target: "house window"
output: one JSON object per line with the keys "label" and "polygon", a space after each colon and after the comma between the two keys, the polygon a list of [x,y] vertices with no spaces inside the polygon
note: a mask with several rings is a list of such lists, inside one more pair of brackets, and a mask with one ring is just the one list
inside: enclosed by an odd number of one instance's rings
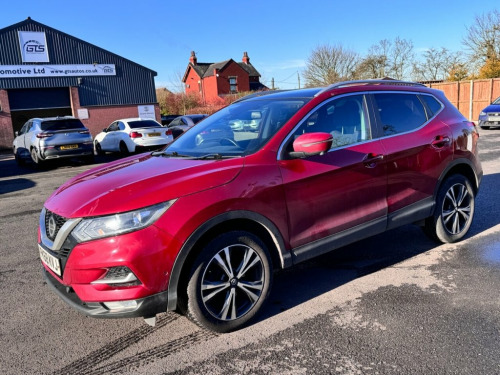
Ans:
{"label": "house window", "polygon": [[230,91],[232,93],[236,93],[238,92],[237,83],[237,77],[233,76],[235,77],[229,77]]}

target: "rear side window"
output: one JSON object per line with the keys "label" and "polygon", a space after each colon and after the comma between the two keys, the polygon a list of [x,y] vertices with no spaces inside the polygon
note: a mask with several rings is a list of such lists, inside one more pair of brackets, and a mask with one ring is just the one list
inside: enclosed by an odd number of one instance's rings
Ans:
{"label": "rear side window", "polygon": [[41,124],[41,130],[44,131],[50,130],[53,131],[61,130],[78,129],[85,129],[85,127],[81,121],[77,119],[68,119],[64,120],[55,120],[43,121]]}
{"label": "rear side window", "polygon": [[427,106],[430,111],[430,115],[429,118],[432,117],[439,112],[442,107],[441,103],[438,101],[433,97],[429,95],[421,95],[420,97],[424,102]]}
{"label": "rear side window", "polygon": [[151,120],[146,120],[142,121],[132,121],[128,122],[129,127],[134,129],[135,128],[146,128],[157,127],[161,127],[161,125],[155,121]]}
{"label": "rear side window", "polygon": [[388,136],[412,131],[420,127],[427,121],[427,117],[423,105],[416,94],[390,93],[378,93],[373,95],[380,122],[382,126],[383,136]]}

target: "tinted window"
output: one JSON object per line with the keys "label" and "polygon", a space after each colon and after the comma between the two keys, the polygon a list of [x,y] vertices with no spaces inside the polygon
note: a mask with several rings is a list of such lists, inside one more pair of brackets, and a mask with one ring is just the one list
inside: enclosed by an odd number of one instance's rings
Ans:
{"label": "tinted window", "polygon": [[425,103],[430,111],[431,112],[429,117],[432,117],[439,112],[442,107],[441,103],[438,101],[433,97],[429,95],[421,95],[420,97]]}
{"label": "tinted window", "polygon": [[155,121],[153,120],[143,120],[141,121],[132,121],[128,122],[129,127],[132,128],[146,128],[157,127],[161,127],[161,125]]}
{"label": "tinted window", "polygon": [[371,133],[363,95],[354,95],[333,100],[323,105],[308,117],[294,134],[293,140],[301,134],[315,132],[324,132],[332,134],[333,138],[332,148],[339,147],[371,139]]}
{"label": "tinted window", "polygon": [[199,116],[189,116],[193,122],[195,124],[196,124],[205,118],[207,116],[201,115],[197,115]]}
{"label": "tinted window", "polygon": [[67,119],[65,120],[55,120],[43,121],[41,124],[41,130],[44,131],[49,130],[54,131],[58,130],[79,129],[85,129],[84,125],[83,124],[80,120],[76,119]]}
{"label": "tinted window", "polygon": [[423,125],[427,120],[423,105],[415,94],[402,94],[396,93],[378,94],[378,93],[374,95],[375,102],[381,123],[384,136],[392,135],[411,131]]}

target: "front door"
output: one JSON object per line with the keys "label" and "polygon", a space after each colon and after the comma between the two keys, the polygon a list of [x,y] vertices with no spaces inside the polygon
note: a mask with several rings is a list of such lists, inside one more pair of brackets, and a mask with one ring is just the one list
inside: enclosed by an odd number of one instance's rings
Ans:
{"label": "front door", "polygon": [[[351,95],[333,99],[323,104],[302,122],[288,139],[279,162],[283,179],[288,211],[290,240],[291,248],[296,249],[295,256],[302,260],[333,249],[337,239],[353,238],[359,229],[358,237],[371,235],[384,230],[386,225],[387,206],[386,199],[386,166],[383,149],[379,140],[373,139],[365,96],[361,95]],[[302,133],[325,132],[333,135],[333,146],[327,154],[300,159],[287,159],[286,152],[291,150],[293,139]],[[343,245],[346,241],[336,242]]]}

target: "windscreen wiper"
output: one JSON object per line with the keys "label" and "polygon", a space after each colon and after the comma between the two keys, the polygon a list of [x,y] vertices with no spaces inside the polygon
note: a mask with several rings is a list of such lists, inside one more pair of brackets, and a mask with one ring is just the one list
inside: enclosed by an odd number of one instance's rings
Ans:
{"label": "windscreen wiper", "polygon": [[194,157],[190,155],[186,155],[180,154],[176,152],[175,151],[170,153],[163,151],[157,151],[150,154],[153,156],[171,157],[180,158],[194,158]]}
{"label": "windscreen wiper", "polygon": [[194,158],[197,160],[206,160],[210,159],[219,160],[233,158],[240,157],[236,155],[224,155],[217,153],[210,153],[212,154],[207,154],[202,156],[196,157]]}

